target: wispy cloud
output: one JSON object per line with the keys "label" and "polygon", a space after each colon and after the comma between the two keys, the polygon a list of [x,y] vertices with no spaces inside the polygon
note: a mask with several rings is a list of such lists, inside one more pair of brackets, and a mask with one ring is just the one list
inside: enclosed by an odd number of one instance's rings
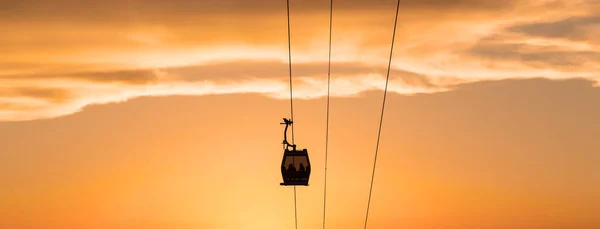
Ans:
{"label": "wispy cloud", "polygon": [[[285,17],[278,12],[286,8],[264,0],[265,7],[258,9],[262,14],[241,7],[235,11],[248,12],[233,18],[232,9],[219,5],[211,5],[219,15],[195,4],[188,7],[205,9],[206,14],[193,14],[179,9],[186,6],[165,5],[160,1],[152,1],[142,6],[124,5],[118,9],[100,1],[92,3],[104,7],[82,8],[75,1],[67,5],[75,10],[70,16],[90,23],[85,26],[76,20],[65,20],[59,9],[35,7],[21,2],[1,7],[8,17],[2,24],[0,42],[3,54],[0,58],[0,121],[11,121],[50,118],[76,113],[88,105],[119,102],[142,96],[195,95],[256,93],[276,99],[287,99],[289,95]],[[432,93],[454,89],[461,84],[488,80],[539,78],[560,79],[583,78],[598,82],[600,63],[599,43],[594,39],[598,34],[600,5],[589,1],[464,1],[407,1],[402,7],[389,91],[401,94]],[[332,96],[356,96],[366,91],[383,89],[393,21],[389,7],[393,3],[385,1],[353,1],[340,1],[334,17],[332,80]],[[296,6],[292,19],[292,55],[295,97],[299,99],[315,99],[326,95],[327,50],[327,2]],[[114,11],[113,20],[97,20],[88,16]],[[156,9],[167,7],[163,14],[158,14]],[[365,12],[355,11],[363,5]],[[434,9],[449,8],[442,13]],[[38,12],[35,17],[24,17]]]}

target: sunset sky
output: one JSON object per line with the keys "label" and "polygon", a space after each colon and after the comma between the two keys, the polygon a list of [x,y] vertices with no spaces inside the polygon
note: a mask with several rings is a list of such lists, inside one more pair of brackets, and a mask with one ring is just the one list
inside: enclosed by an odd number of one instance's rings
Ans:
{"label": "sunset sky", "polygon": [[[283,132],[282,117],[290,117],[286,0],[145,0],[0,0],[0,228],[13,229],[277,229],[294,227],[293,187],[280,187]],[[600,229],[600,0],[402,0],[400,8],[385,115],[368,225],[372,229]],[[396,0],[334,0],[331,78],[331,104],[326,229],[363,229],[396,5]],[[329,0],[291,0],[291,44],[296,145],[309,151],[312,167],[310,187],[298,187],[298,229],[314,229],[322,227],[329,21]]]}

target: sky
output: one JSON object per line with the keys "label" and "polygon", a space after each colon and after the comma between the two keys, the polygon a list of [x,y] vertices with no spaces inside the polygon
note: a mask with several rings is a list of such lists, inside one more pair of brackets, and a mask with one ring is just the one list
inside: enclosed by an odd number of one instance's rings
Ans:
{"label": "sky", "polygon": [[[194,228],[294,228],[293,188],[279,186],[283,126],[278,123],[290,115],[286,1],[267,0],[247,1],[225,0],[186,1],[84,0],[5,1],[0,1],[0,215],[0,228],[30,229],[123,228],[181,229]],[[564,228],[600,228],[600,143],[596,140],[600,133],[600,51],[600,0],[452,0],[401,0],[379,155],[368,222],[369,228],[461,229]],[[326,228],[363,228],[394,21],[396,0],[333,0],[330,139],[328,150]],[[309,151],[313,170],[309,187],[297,187],[298,228],[322,228],[329,23],[329,0],[291,0],[291,47],[294,105],[295,143]]]}

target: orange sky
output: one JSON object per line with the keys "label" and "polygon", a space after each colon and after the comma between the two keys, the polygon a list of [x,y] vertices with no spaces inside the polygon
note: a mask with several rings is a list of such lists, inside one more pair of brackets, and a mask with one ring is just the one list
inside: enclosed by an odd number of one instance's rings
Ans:
{"label": "orange sky", "polygon": [[[0,151],[0,228],[74,228],[176,228],[293,228],[293,188],[279,186],[283,126],[277,124],[289,114],[285,1],[133,1],[102,1],[48,0],[44,1],[8,1],[0,3]],[[402,0],[388,97],[368,228],[488,229],[537,228],[600,228],[600,145],[599,62],[600,3],[591,0],[499,1],[455,0]],[[327,228],[353,229],[363,226],[396,1],[334,0],[331,122],[328,185]],[[298,228],[321,228],[322,216],[328,21],[328,1],[291,1],[291,12],[296,144],[309,150],[313,169],[309,187],[298,187]]]}

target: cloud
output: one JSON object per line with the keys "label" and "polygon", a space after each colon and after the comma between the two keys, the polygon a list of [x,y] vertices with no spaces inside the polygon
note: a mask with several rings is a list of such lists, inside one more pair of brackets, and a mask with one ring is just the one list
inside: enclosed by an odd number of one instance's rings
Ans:
{"label": "cloud", "polygon": [[600,18],[596,14],[578,17],[569,17],[557,20],[530,22],[516,22],[497,30],[492,34],[480,38],[477,42],[466,49],[464,53],[472,59],[478,59],[486,63],[510,65],[514,67],[528,67],[536,69],[550,69],[559,71],[563,74],[550,78],[566,78],[573,77],[572,73],[586,75],[594,80],[598,80],[598,74],[594,74],[600,67],[600,56],[599,47],[585,37],[595,32],[593,25],[600,25]]}
{"label": "cloud", "polygon": [[58,88],[47,88],[25,87],[16,87],[12,88],[0,88],[0,97],[8,98],[19,97],[23,97],[36,99],[40,99],[52,102],[60,103],[61,102],[65,102],[70,96],[68,91],[64,89]]}
{"label": "cloud", "polygon": [[[51,73],[37,74],[0,74],[0,80],[16,80],[25,78],[31,80],[65,80],[102,83],[149,84],[170,81],[194,82],[199,81],[229,82],[247,79],[287,79],[289,72],[289,64],[278,60],[239,60],[237,61],[217,61],[194,65],[179,67],[172,67],[148,69],[138,69],[94,71],[83,71],[69,72],[70,66],[63,66],[64,70]],[[334,75],[347,76],[354,76],[374,74],[385,75],[387,70],[386,66],[370,64],[361,62],[333,62],[331,67]],[[328,62],[316,62],[307,62],[293,63],[292,72],[293,76],[325,78],[327,73]],[[412,85],[434,86],[425,75],[398,69],[391,69],[391,75],[401,77],[405,83]],[[35,65],[23,65],[29,68],[35,68]]]}
{"label": "cloud", "polygon": [[[190,16],[230,14],[247,16],[277,13],[285,13],[286,1],[273,0],[239,1],[226,0],[180,1],[157,0],[143,1],[99,0],[92,0],[84,2],[73,0],[45,0],[41,1],[21,0],[8,0],[0,3],[0,10],[8,19],[23,19],[28,20],[51,19],[57,20],[61,19],[85,19],[89,21],[106,20],[110,21],[120,19],[141,20],[156,19],[165,20]],[[412,10],[434,10],[443,9],[447,10],[494,11],[512,7],[518,0],[495,1],[491,0],[455,0],[451,1],[439,0],[408,0],[402,2],[402,6]],[[373,11],[379,11],[395,5],[395,1],[385,0],[345,0],[335,2],[337,10],[350,10],[357,9]],[[317,1],[291,1],[291,7],[296,12],[311,13],[328,11],[329,0],[319,0]]]}
{"label": "cloud", "polygon": [[560,38],[579,41],[588,41],[596,43],[597,34],[595,31],[600,28],[600,15],[589,15],[587,16],[571,17],[555,21],[547,22],[531,23],[516,25],[508,28],[509,31],[521,33],[532,36],[551,38]]}
{"label": "cloud", "polygon": [[[213,80],[222,81],[255,78],[288,78],[284,76],[289,75],[289,68],[288,63],[277,61],[230,61],[228,62],[218,62],[199,65],[175,68],[168,68],[162,69],[162,71],[181,80],[191,81],[200,80]],[[334,76],[356,76],[374,74],[381,75],[385,75],[387,70],[386,66],[369,64],[361,62],[333,62],[331,67]],[[325,78],[327,73],[328,66],[328,62],[302,62],[292,64],[292,74],[295,76]],[[390,74],[397,77],[401,77],[406,84],[430,87],[434,86],[425,75],[415,73],[398,69],[392,69]]]}
{"label": "cloud", "polygon": [[[0,121],[11,121],[58,117],[75,113],[89,105],[126,101],[141,96],[234,94],[254,93],[277,99],[287,99],[289,95],[289,75],[284,2],[262,1],[235,4],[231,1],[118,1],[63,1],[59,4],[49,1],[14,1],[1,3],[0,10],[7,17],[0,24],[0,53]],[[430,93],[457,89],[461,84],[506,79],[548,78],[557,80],[579,78],[600,82],[600,60],[599,45],[593,40],[599,16],[589,10],[596,6],[584,0],[562,1],[487,1],[465,0],[452,1],[432,0],[402,2],[390,79],[389,92],[401,94]],[[384,89],[390,46],[394,1],[369,1],[347,0],[337,2],[334,11],[334,25],[332,41],[332,96],[357,96],[364,92]],[[294,82],[294,95],[299,99],[313,99],[327,95],[328,1],[311,1],[307,3],[295,1],[292,5],[292,71]]]}
{"label": "cloud", "polygon": [[103,83],[107,83],[114,82],[130,84],[145,84],[155,82],[158,78],[157,72],[154,70],[141,69],[143,70],[125,70],[113,71],[91,72],[58,73],[34,74],[29,74],[21,75],[23,74],[0,75],[0,80],[17,80],[20,78],[25,78],[29,80],[49,80],[66,79],[76,81],[83,81]]}
{"label": "cloud", "polygon": [[482,58],[495,61],[507,61],[524,64],[536,68],[548,68],[559,69],[565,71],[574,71],[583,67],[588,67],[584,69],[596,69],[600,67],[600,52],[592,51],[581,51],[565,50],[555,46],[549,45],[534,45],[523,43],[509,43],[481,43],[473,47],[469,50],[469,54]]}
{"label": "cloud", "polygon": [[[194,66],[154,69],[148,69],[107,72],[93,72],[73,73],[57,75],[31,76],[26,77],[29,81],[24,81],[15,76],[0,78],[4,83],[4,90],[0,90],[0,101],[6,101],[0,110],[0,121],[15,121],[57,117],[74,113],[79,111],[88,105],[118,102],[144,96],[197,95],[240,94],[248,93],[259,94],[276,99],[289,99],[287,63],[275,61],[222,62]],[[331,96],[355,96],[367,91],[383,89],[385,84],[385,68],[357,63],[334,63],[336,71],[331,82]],[[296,65],[294,77],[294,98],[299,99],[313,99],[327,95],[326,76],[327,63],[301,63]],[[403,94],[430,93],[447,90],[443,87],[433,84],[426,76],[394,68],[389,87],[390,92]],[[37,88],[22,88],[21,85],[37,85]],[[261,69],[269,69],[272,71],[261,71]],[[16,106],[20,104],[27,106]]]}

